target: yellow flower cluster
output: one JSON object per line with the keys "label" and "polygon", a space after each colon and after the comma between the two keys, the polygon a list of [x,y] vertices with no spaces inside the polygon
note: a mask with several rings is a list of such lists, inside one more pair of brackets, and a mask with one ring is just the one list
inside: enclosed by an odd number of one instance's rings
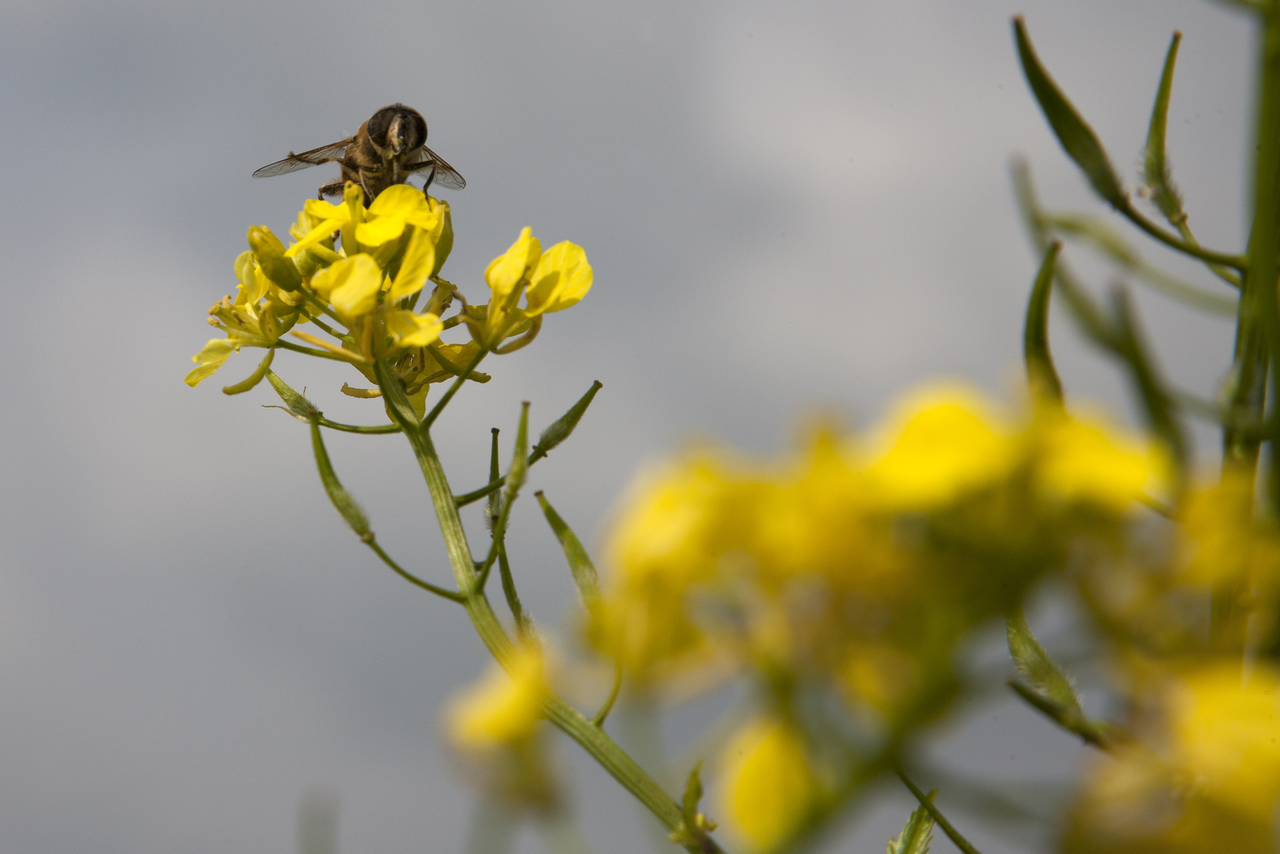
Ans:
{"label": "yellow flower cluster", "polygon": [[[359,186],[347,184],[342,205],[308,199],[290,232],[295,242],[287,248],[266,227],[249,229],[250,250],[238,257],[235,268],[239,285],[236,297],[223,299],[211,309],[210,323],[227,335],[210,341],[193,359],[198,365],[185,377],[188,385],[197,385],[243,347],[304,349],[281,338],[288,332],[315,348],[310,352],[349,361],[372,382],[374,360],[388,360],[416,408],[423,409],[427,386],[458,375],[479,352],[509,352],[534,340],[542,315],[575,305],[592,286],[592,270],[581,247],[565,241],[544,252],[527,227],[509,251],[492,262],[484,275],[493,293],[488,305],[468,306],[454,286],[438,276],[454,242],[449,205],[407,185],[393,185],[365,208]],[[470,328],[472,340],[457,345],[440,342],[441,332],[460,323]],[[441,319],[456,298],[463,305],[456,318]],[[356,397],[375,397],[377,390],[343,389]],[[326,336],[301,332],[294,327],[309,323]],[[434,285],[420,310],[417,304],[429,282]]]}
{"label": "yellow flower cluster", "polygon": [[1135,731],[1140,740],[1120,745],[1111,756],[1096,760],[1083,795],[1073,811],[1064,840],[1065,851],[1105,854],[1197,854],[1214,851],[1266,854],[1275,851],[1275,814],[1280,792],[1280,672],[1266,665],[1245,673],[1238,660],[1199,664],[1164,673],[1158,681],[1147,685]]}
{"label": "yellow flower cluster", "polygon": [[1006,417],[965,387],[935,387],[903,399],[883,425],[856,437],[818,429],[798,458],[772,463],[750,462],[711,450],[693,451],[640,481],[609,537],[609,567],[587,631],[596,649],[620,662],[634,685],[677,690],[684,681],[706,688],[721,674],[747,672],[762,692],[769,715],[748,725],[729,746],[723,812],[748,840],[763,850],[799,831],[824,801],[826,784],[843,773],[826,736],[806,718],[814,694],[832,697],[874,739],[887,743],[942,711],[955,690],[954,651],[966,631],[1013,606],[1043,573],[1062,568],[1085,541],[1094,549],[1115,549],[1139,502],[1166,489],[1171,466],[1157,444],[1047,406],[1019,420]]}
{"label": "yellow flower cluster", "polygon": [[1081,590],[1100,627],[1110,636],[1116,676],[1129,713],[1124,728],[1130,735],[1109,758],[1094,764],[1072,816],[1065,842],[1067,851],[1129,852],[1274,851],[1274,818],[1280,799],[1280,674],[1272,664],[1280,647],[1280,530],[1255,516],[1252,480],[1230,469],[1219,482],[1190,491],[1183,501],[1165,545],[1153,555],[1136,553],[1128,561],[1086,567],[1080,576]]}

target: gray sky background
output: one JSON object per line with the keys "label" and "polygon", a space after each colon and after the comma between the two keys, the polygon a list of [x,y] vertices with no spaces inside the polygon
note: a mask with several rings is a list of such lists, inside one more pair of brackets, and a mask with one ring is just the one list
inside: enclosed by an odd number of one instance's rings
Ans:
{"label": "gray sky background", "polygon": [[[460,612],[409,587],[379,566],[341,525],[319,489],[305,428],[273,409],[269,388],[227,399],[217,389],[248,374],[258,357],[243,354],[195,392],[180,382],[205,339],[207,306],[235,287],[231,266],[252,223],[281,233],[331,169],[251,182],[255,167],[350,134],[376,108],[399,99],[426,114],[431,146],[467,176],[468,189],[450,194],[458,240],[444,274],[482,301],[482,268],[528,224],[547,245],[568,238],[586,247],[597,278],[585,303],[548,320],[535,346],[489,364],[495,381],[469,391],[440,423],[438,442],[458,490],[484,481],[489,426],[513,429],[520,399],[533,400],[533,423],[544,426],[598,378],[605,387],[575,438],[532,476],[589,543],[598,543],[609,509],[640,462],[702,435],[761,451],[784,447],[803,414],[821,406],[862,424],[919,379],[959,375],[1006,395],[1017,377],[1023,303],[1036,265],[1014,210],[1006,168],[1013,152],[1029,156],[1047,204],[1098,210],[1044,125],[1016,66],[1008,18],[1022,11],[1042,57],[1106,141],[1116,165],[1133,178],[1163,55],[1173,28],[1185,31],[1170,121],[1171,155],[1201,240],[1223,250],[1241,250],[1251,31],[1241,14],[1204,0],[905,0],[894,2],[241,3],[6,1],[0,8],[0,108],[7,179],[0,215],[7,325],[0,356],[0,852],[292,852],[298,797],[325,784],[341,799],[343,852],[462,851],[473,799],[436,743],[441,700],[483,670],[486,656]],[[390,551],[432,578],[449,577],[413,458],[398,437],[331,437],[329,451]],[[990,774],[1048,778],[1074,767],[1081,754],[1030,713],[1006,703],[965,712],[939,755]],[[1231,328],[1144,294],[1143,316],[1168,371],[1207,395],[1226,368]],[[551,536],[527,504],[510,540],[527,602],[548,628],[566,625],[572,590]],[[648,851],[625,793],[574,757],[578,811],[598,852]],[[1053,324],[1061,371],[1072,394],[1123,405],[1122,384],[1064,323]],[[335,418],[373,422],[382,407],[340,396],[345,374],[284,354],[275,369]],[[851,821],[827,851],[879,851],[904,820],[909,801],[893,791]],[[989,854],[1018,848],[975,830]]]}

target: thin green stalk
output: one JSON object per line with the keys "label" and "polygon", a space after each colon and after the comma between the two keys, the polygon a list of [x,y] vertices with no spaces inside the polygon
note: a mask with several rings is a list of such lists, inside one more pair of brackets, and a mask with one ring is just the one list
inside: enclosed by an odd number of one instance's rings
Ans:
{"label": "thin green stalk", "polygon": [[423,589],[455,602],[463,602],[462,594],[438,586],[419,578],[400,567],[397,562],[387,555],[373,537],[371,533],[365,542],[386,565],[407,581]]}
{"label": "thin green stalk", "polygon": [[623,679],[623,669],[620,661],[615,668],[615,676],[610,693],[600,709],[592,719],[592,724],[597,727],[602,727],[604,723],[616,702],[621,690]]}
{"label": "thin green stalk", "polygon": [[393,434],[401,432],[402,428],[397,424],[375,425],[351,425],[332,421],[320,415],[318,422],[320,426],[342,432],[365,434]]}
{"label": "thin green stalk", "polygon": [[980,852],[961,835],[941,813],[926,794],[921,790],[900,769],[895,772],[899,778],[913,794],[921,805],[927,810],[937,824],[954,844],[965,854],[980,854]]}
{"label": "thin green stalk", "polygon": [[488,353],[486,349],[480,349],[462,372],[433,408],[423,420],[422,425],[424,429],[429,429],[448,403],[461,387],[473,370]]}
{"label": "thin green stalk", "polygon": [[344,334],[334,329],[322,321],[317,317],[311,317],[310,322],[316,326],[340,341],[345,337]]}
{"label": "thin green stalk", "polygon": [[[401,425],[422,470],[465,608],[479,636],[496,660],[505,667],[510,666],[514,651],[513,643],[504,631],[483,591],[476,589],[476,567],[446,476],[427,429],[418,422],[399,382],[385,362],[380,361],[374,364],[376,376],[392,414]],[[643,805],[669,830],[674,830],[682,820],[681,807],[624,751],[602,730],[553,693],[544,701],[543,708],[548,720],[576,742]],[[713,841],[701,847],[685,846],[694,854],[717,854],[722,851]]]}
{"label": "thin green stalk", "polygon": [[523,637],[527,635],[530,628],[529,619],[520,601],[508,560],[504,542],[498,546],[498,563],[503,591],[514,620],[519,634]]}
{"label": "thin green stalk", "polygon": [[1246,269],[1248,262],[1244,256],[1227,254],[1205,249],[1196,244],[1191,244],[1164,230],[1147,218],[1127,201],[1124,205],[1116,207],[1118,211],[1140,229],[1171,248],[1209,264],[1232,268],[1238,270]]}
{"label": "thin green stalk", "polygon": [[273,346],[308,355],[332,360],[341,361],[348,364],[352,364],[352,360],[328,351],[316,348],[309,348],[294,344],[282,338],[276,341]]}
{"label": "thin green stalk", "polygon": [[[1280,402],[1280,299],[1277,295],[1277,283],[1280,278],[1280,138],[1280,0],[1272,0],[1264,8],[1259,50],[1261,60],[1256,133],[1256,160],[1254,172],[1254,205],[1253,228],[1248,247],[1249,272],[1256,311],[1252,319],[1260,323],[1270,356],[1272,403]],[[1280,444],[1280,435],[1273,433],[1269,438],[1272,443],[1271,467],[1268,489],[1274,506],[1280,506],[1280,454],[1275,453]]]}

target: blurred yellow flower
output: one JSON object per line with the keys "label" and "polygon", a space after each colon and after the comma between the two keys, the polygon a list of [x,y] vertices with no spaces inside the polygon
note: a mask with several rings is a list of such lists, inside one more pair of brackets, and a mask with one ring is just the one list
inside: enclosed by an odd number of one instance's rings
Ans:
{"label": "blurred yellow flower", "polygon": [[920,390],[900,402],[874,444],[882,449],[867,470],[888,507],[905,510],[928,510],[944,505],[965,494],[995,484],[1008,475],[1020,458],[1020,444],[1007,426],[1000,421],[980,397],[963,387],[943,385]]}
{"label": "blurred yellow flower", "polygon": [[1230,851],[1234,854],[1261,854],[1275,851],[1275,816],[1280,793],[1280,673],[1262,666],[1246,676],[1238,659],[1199,666],[1166,679],[1154,695],[1157,706],[1140,729],[1140,743],[1122,745],[1114,757],[1097,761],[1068,827],[1064,848],[1069,852],[1133,852],[1171,854]]}
{"label": "blurred yellow flower", "polygon": [[487,751],[502,747],[518,747],[533,736],[542,717],[542,705],[546,692],[543,679],[544,665],[541,653],[529,647],[520,647],[506,672],[495,664],[484,679],[455,698],[448,707],[446,714],[446,729],[452,743],[463,751]]}
{"label": "blurred yellow flower", "polygon": [[821,793],[819,779],[811,767],[803,735],[789,724],[776,718],[766,717],[749,722],[730,741],[723,753],[722,797],[721,814],[727,817],[727,822],[748,844],[752,850],[768,851],[785,842],[804,827],[818,804]]}
{"label": "blurred yellow flower", "polygon": [[1158,443],[1121,432],[1104,424],[1101,420],[1067,416],[1063,413],[1046,410],[1037,425],[1037,437],[1040,442],[1037,474],[1041,487],[1049,496],[1071,502],[1085,502],[1109,512],[1122,512],[1144,496],[1161,494],[1166,488],[1172,475],[1172,464],[1167,454]]}
{"label": "blurred yellow flower", "polygon": [[720,551],[726,546],[724,524],[733,489],[720,463],[709,456],[695,456],[647,474],[633,489],[605,548],[616,571],[605,576],[599,603],[591,617],[590,634],[598,650],[622,663],[630,675],[643,683],[655,672],[684,659],[697,659],[705,650],[703,636],[688,612],[687,592],[691,586],[713,576]]}

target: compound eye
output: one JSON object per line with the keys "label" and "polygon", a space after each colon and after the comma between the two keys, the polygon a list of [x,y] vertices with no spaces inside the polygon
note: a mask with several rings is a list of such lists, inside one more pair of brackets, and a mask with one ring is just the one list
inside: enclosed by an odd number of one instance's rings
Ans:
{"label": "compound eye", "polygon": [[428,132],[426,122],[418,111],[407,110],[406,115],[413,130],[412,148],[425,144]]}
{"label": "compound eye", "polygon": [[398,107],[384,107],[376,113],[368,121],[368,133],[372,142],[379,148],[386,148],[388,131],[393,120],[401,111]]}

